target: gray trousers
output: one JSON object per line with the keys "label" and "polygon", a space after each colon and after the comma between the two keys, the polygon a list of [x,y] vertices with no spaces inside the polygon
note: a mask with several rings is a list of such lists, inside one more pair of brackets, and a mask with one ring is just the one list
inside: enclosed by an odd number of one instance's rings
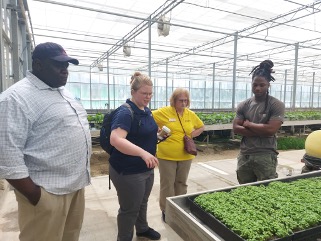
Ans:
{"label": "gray trousers", "polygon": [[134,225],[137,233],[146,232],[149,228],[147,220],[147,207],[148,199],[150,195],[153,185],[154,181],[154,170],[142,173],[137,174],[125,175],[119,174],[109,165],[109,174],[112,181],[117,191],[118,199],[120,207],[118,213],[117,219],[118,231],[117,241],[131,241],[133,237]]}

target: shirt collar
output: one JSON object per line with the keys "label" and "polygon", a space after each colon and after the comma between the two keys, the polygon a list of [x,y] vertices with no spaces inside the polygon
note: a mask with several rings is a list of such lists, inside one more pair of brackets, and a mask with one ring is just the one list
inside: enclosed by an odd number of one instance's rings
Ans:
{"label": "shirt collar", "polygon": [[26,76],[31,83],[40,90],[44,90],[48,89],[55,90],[63,89],[63,87],[55,88],[51,87],[45,83],[29,71],[27,71]]}
{"label": "shirt collar", "polygon": [[126,100],[126,104],[127,103],[131,106],[134,111],[134,112],[146,115],[151,113],[150,109],[148,107],[144,107],[144,110],[139,109],[129,98]]}

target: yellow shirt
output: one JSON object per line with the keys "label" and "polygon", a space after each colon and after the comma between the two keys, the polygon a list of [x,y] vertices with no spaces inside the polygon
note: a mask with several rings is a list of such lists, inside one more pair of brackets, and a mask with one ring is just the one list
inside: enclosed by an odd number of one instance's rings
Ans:
{"label": "yellow shirt", "polygon": [[[161,159],[177,161],[181,161],[193,159],[195,156],[187,153],[184,149],[184,141],[183,143],[184,132],[178,118],[175,108],[170,106],[163,107],[156,110],[152,111],[154,118],[157,124],[161,129],[165,124],[171,131],[171,135],[164,141],[158,144],[157,153],[157,157]],[[183,116],[180,116],[181,121],[187,135],[190,136],[191,132],[195,129],[201,128],[204,124],[194,112],[186,108],[184,110]]]}

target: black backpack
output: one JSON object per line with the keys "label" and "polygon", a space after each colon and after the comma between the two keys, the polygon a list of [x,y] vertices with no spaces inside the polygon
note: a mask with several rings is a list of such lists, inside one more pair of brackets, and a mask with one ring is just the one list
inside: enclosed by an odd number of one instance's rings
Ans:
{"label": "black backpack", "polygon": [[[114,147],[110,144],[111,125],[112,119],[117,110],[121,107],[118,107],[118,108],[109,113],[105,114],[103,121],[102,126],[100,130],[100,145],[102,148],[104,150],[110,155]],[[130,110],[131,116],[132,121],[133,119],[133,115],[134,115],[133,111],[131,107],[128,103],[125,103],[121,105],[124,106],[125,106]]]}

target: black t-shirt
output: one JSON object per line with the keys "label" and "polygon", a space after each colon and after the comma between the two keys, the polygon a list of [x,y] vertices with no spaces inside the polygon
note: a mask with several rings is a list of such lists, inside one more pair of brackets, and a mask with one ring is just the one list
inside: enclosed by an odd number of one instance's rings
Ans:
{"label": "black t-shirt", "polygon": [[[150,153],[150,154],[154,155],[156,154],[157,136],[158,127],[156,123],[153,118],[152,114],[149,108],[145,107],[144,110],[140,110],[135,104],[128,99],[126,101],[131,107],[133,111],[133,120],[130,110],[125,106],[121,106],[114,116],[112,122],[111,126],[111,130],[117,129],[118,127],[128,132],[126,139]],[[142,173],[151,170],[151,169],[147,167],[145,161],[141,157],[128,155],[122,153],[115,148],[114,148],[111,154],[109,161],[110,165],[119,173],[125,174],[133,174]]]}

